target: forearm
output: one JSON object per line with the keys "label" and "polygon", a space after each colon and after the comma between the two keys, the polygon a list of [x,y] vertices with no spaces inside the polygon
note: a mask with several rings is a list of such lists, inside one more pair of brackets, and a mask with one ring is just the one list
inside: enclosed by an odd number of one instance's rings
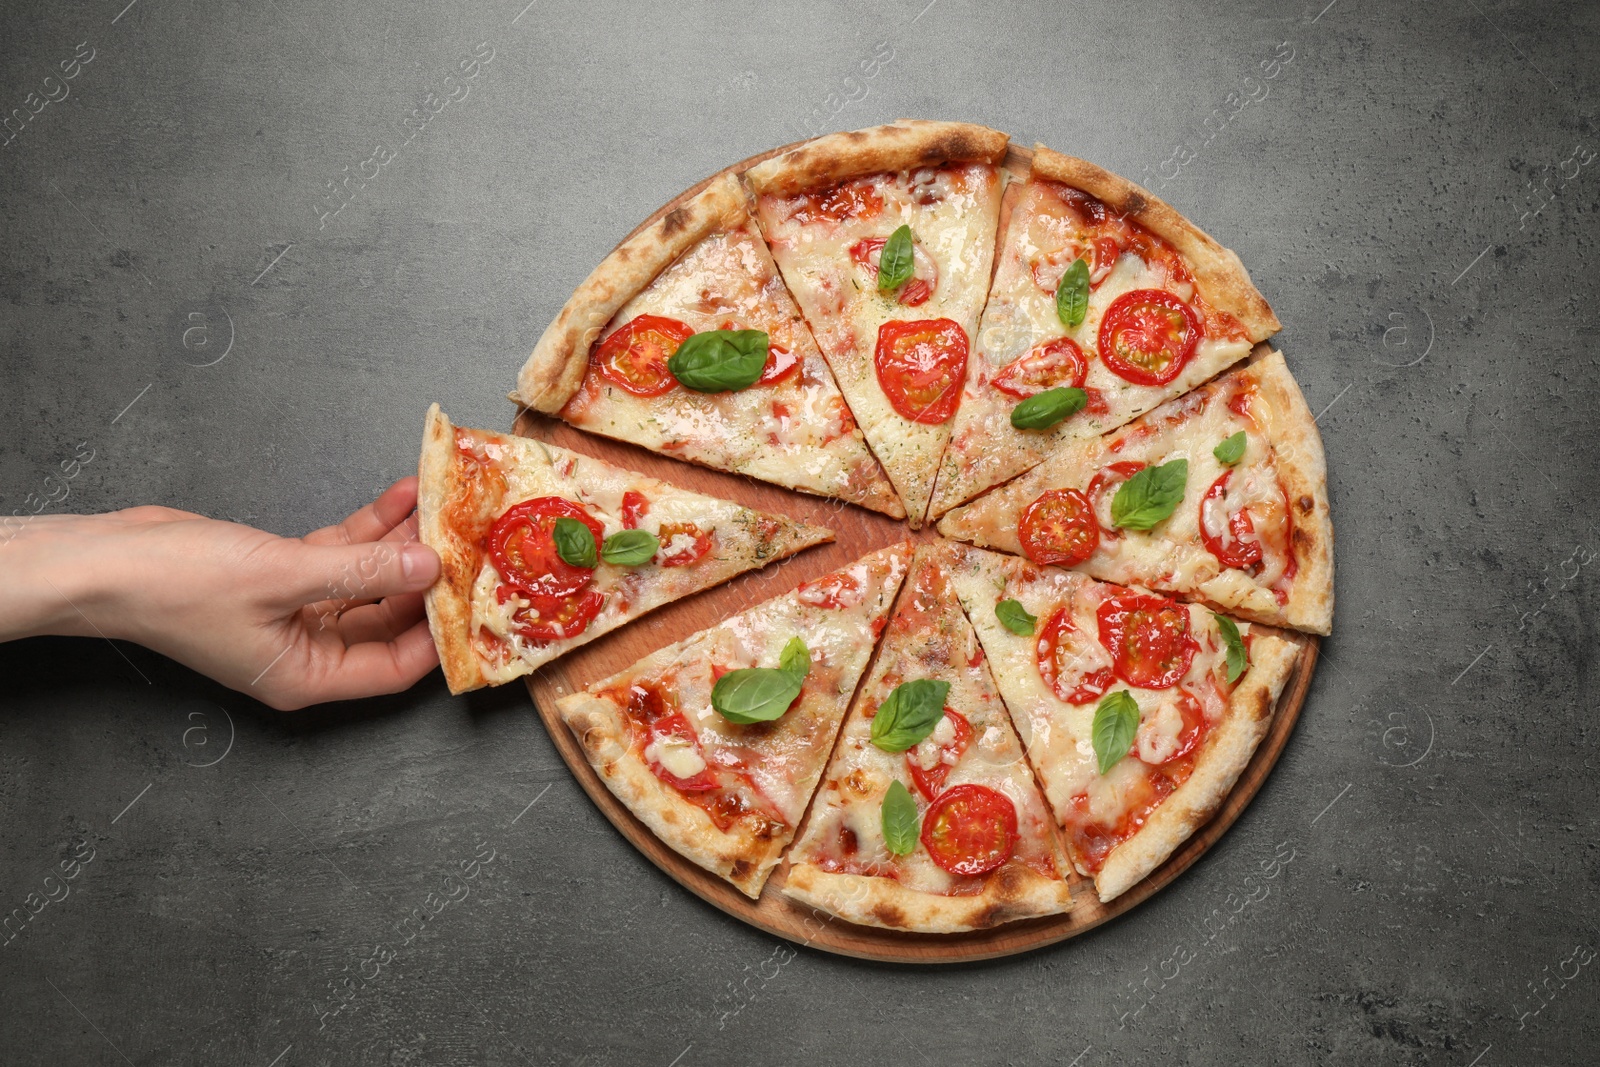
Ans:
{"label": "forearm", "polygon": [[115,636],[115,599],[117,595],[110,562],[114,559],[118,525],[110,514],[87,516],[35,516],[17,525],[0,526],[0,641],[47,634],[73,636]]}

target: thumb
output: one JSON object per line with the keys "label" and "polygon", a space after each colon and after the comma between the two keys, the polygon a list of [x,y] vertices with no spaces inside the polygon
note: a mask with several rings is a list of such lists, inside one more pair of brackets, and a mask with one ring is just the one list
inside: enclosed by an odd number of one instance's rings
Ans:
{"label": "thumb", "polygon": [[301,604],[325,600],[375,600],[394,595],[425,590],[434,583],[440,572],[440,560],[432,548],[417,542],[378,541],[340,546],[302,545],[296,554],[301,562],[297,563],[288,583],[293,594]]}

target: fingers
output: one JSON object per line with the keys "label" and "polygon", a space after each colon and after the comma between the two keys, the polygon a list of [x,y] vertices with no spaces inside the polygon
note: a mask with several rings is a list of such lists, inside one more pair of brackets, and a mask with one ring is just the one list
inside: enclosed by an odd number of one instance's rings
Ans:
{"label": "fingers", "polygon": [[319,601],[381,600],[386,597],[424,591],[437,579],[440,569],[439,557],[432,549],[417,542],[379,541],[345,546],[288,544],[284,594],[292,599],[295,607]]}
{"label": "fingers", "polygon": [[338,619],[339,634],[348,646],[369,642],[386,642],[396,638],[425,616],[424,596],[420,593],[410,593],[389,597],[380,602],[347,610]]}
{"label": "fingers", "polygon": [[303,539],[307,544],[328,545],[354,544],[379,540],[402,523],[415,509],[417,498],[417,480],[415,476],[409,476],[394,483],[376,499],[338,524],[313,531]]}
{"label": "fingers", "polygon": [[347,648],[336,665],[331,668],[309,696],[311,702],[342,700],[400,692],[408,688],[431,671],[438,663],[437,652],[426,622],[418,622],[391,641],[358,643]]}

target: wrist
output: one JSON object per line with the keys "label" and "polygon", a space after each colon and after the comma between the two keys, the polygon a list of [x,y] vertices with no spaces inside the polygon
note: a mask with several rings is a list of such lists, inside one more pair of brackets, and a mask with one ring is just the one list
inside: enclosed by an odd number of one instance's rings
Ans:
{"label": "wrist", "polygon": [[39,516],[0,527],[0,641],[40,635],[121,637],[122,593],[115,566],[106,566],[116,531],[106,516]]}

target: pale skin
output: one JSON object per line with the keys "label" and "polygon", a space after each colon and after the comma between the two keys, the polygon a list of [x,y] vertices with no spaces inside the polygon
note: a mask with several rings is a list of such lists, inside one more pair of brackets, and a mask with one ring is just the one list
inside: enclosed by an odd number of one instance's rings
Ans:
{"label": "pale skin", "polygon": [[137,642],[279,710],[402,691],[431,671],[439,661],[424,615],[423,593],[439,575],[438,555],[417,540],[415,477],[398,481],[375,500],[339,523],[294,539],[165,507],[145,506],[96,516],[35,516],[0,543],[0,641],[38,635],[104,637]]}

